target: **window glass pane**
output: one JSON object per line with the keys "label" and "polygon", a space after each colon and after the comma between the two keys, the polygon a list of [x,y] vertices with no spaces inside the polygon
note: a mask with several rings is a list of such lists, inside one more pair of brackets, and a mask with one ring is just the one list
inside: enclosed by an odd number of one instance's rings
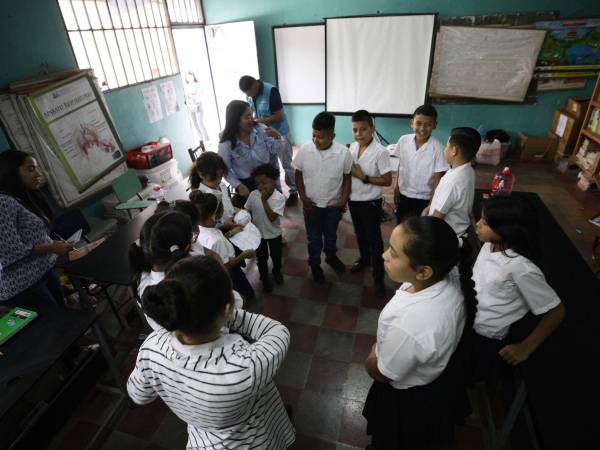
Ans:
{"label": "window glass pane", "polygon": [[127,77],[125,71],[123,58],[113,30],[105,31],[105,36],[108,49],[110,54],[117,79],[119,86],[124,86],[128,84]]}
{"label": "window glass pane", "polygon": [[61,10],[62,16],[67,30],[77,30],[78,28],[77,22],[72,8],[70,0],[59,0],[59,6]]}
{"label": "window glass pane", "polygon": [[[121,55],[127,79],[127,84],[133,84],[137,82],[137,80],[134,68],[133,57],[132,53],[129,48],[125,34],[124,30],[116,30],[115,33],[116,38]],[[134,43],[133,39],[131,42]]]}
{"label": "window glass pane", "polygon": [[110,53],[108,50],[103,31],[94,31],[94,36],[100,57],[101,61],[109,88],[115,88],[119,86],[114,69],[113,64]]}
{"label": "window glass pane", "polygon": [[90,26],[85,8],[84,4],[80,1],[71,2],[72,4],[78,26],[80,30],[89,30]]}
{"label": "window glass pane", "polygon": [[96,5],[95,0],[85,0],[84,2],[86,11],[92,28],[95,29],[101,29],[102,27],[100,19]]}
{"label": "window glass pane", "polygon": [[88,60],[83,42],[80,33],[75,31],[76,32],[68,32],[69,36],[77,62],[79,68],[82,69],[89,68],[91,67]]}
{"label": "window glass pane", "polygon": [[[139,0],[129,0],[130,4],[130,15],[137,14],[137,18],[139,22],[138,26],[143,28],[148,26],[145,13],[143,3]],[[135,5],[137,6],[132,6],[132,4]],[[133,17],[132,20],[133,22]]]}
{"label": "window glass pane", "polygon": [[151,67],[149,58],[149,54],[146,48],[146,44],[144,38],[140,29],[135,29],[134,32],[136,40],[138,51],[140,57],[145,80],[151,79],[152,77]]}
{"label": "window glass pane", "polygon": [[189,18],[191,23],[192,22],[197,23],[198,21],[198,17],[196,12],[195,5],[193,0],[186,0],[187,3],[189,7],[190,14]]}
{"label": "window glass pane", "polygon": [[172,74],[173,72],[166,42],[164,34],[164,29],[162,28],[157,29],[159,44],[160,42],[161,55],[162,53],[165,66],[165,70],[167,74]]}
{"label": "window glass pane", "polygon": [[167,24],[163,24],[162,19],[160,12],[160,8],[159,3],[163,3],[162,2],[161,0],[153,0],[151,4],[155,23],[155,24],[158,28]]}
{"label": "window glass pane", "polygon": [[169,22],[168,15],[166,11],[166,7],[165,2],[159,2],[158,5],[160,11],[161,19],[161,23],[165,26],[169,26]]}
{"label": "window glass pane", "polygon": [[123,28],[127,28],[131,27],[131,23],[130,16],[128,10],[128,5],[127,0],[117,0],[117,2],[119,9],[119,10]]}
{"label": "window glass pane", "polygon": [[[117,31],[117,38],[119,43],[121,43],[121,39],[124,39],[127,47],[126,47],[131,58],[131,62],[133,69],[135,78],[135,82],[140,82],[144,80],[144,76],[136,42],[133,30],[129,29],[123,31],[123,38],[120,37],[119,31]],[[121,44],[121,48],[123,49],[123,44]]]}
{"label": "window glass pane", "polygon": [[168,49],[169,56],[171,61],[171,65],[173,70],[173,73],[177,73],[179,70],[179,68],[174,48],[173,39],[170,30],[165,29],[165,36]]}
{"label": "window glass pane", "polygon": [[115,28],[121,28],[122,26],[119,9],[117,2],[117,0],[108,0],[108,6],[111,16],[112,22]]}
{"label": "window glass pane", "polygon": [[[138,5],[142,4],[143,6],[143,11],[145,14],[146,19],[149,27],[154,27],[156,26],[153,14],[152,7],[150,0],[136,0],[138,1]],[[139,14],[142,14],[141,10]]]}
{"label": "window glass pane", "polygon": [[185,23],[189,23],[191,20],[191,13],[189,9],[189,5],[187,1],[188,0],[180,0],[181,4],[182,4],[181,8],[183,13],[184,13],[184,21]]}
{"label": "window glass pane", "polygon": [[152,46],[152,40],[150,36],[150,33],[148,29],[142,29],[142,32],[146,46],[147,51],[150,64],[151,76],[152,78],[160,76],[160,72],[158,66],[157,60],[156,59],[156,55]]}
{"label": "window glass pane", "polygon": [[93,37],[92,32],[86,31],[81,33],[81,36],[86,49],[91,68],[93,68],[96,77],[102,89],[108,88],[102,65],[96,48],[96,44]]}
{"label": "window glass pane", "polygon": [[181,9],[180,0],[172,0],[173,2],[174,11],[176,20],[176,22],[180,22],[179,23],[183,22],[183,17]]}
{"label": "window glass pane", "polygon": [[198,19],[199,23],[204,23],[204,18],[202,8],[202,4],[200,0],[194,0],[194,1],[196,5],[196,10],[198,15]]}
{"label": "window glass pane", "polygon": [[109,29],[113,28],[111,19],[106,0],[96,0],[96,2],[101,21],[103,29]]}
{"label": "window glass pane", "polygon": [[149,30],[151,38],[155,56],[156,56],[157,66],[158,67],[160,76],[166,76],[165,64],[160,45],[157,32],[155,28]]}

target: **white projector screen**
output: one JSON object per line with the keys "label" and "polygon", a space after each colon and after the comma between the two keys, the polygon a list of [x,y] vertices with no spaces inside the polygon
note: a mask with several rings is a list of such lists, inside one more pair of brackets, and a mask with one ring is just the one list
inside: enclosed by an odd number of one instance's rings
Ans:
{"label": "white projector screen", "polygon": [[432,47],[436,14],[404,15],[342,18],[326,18],[326,110],[336,113],[352,113],[359,109],[365,109],[373,114],[382,115],[412,115],[414,109],[425,102],[431,63]]}
{"label": "white projector screen", "polygon": [[273,26],[273,39],[274,43],[277,84],[284,104],[325,104],[325,24],[312,24],[310,25],[286,26]]}

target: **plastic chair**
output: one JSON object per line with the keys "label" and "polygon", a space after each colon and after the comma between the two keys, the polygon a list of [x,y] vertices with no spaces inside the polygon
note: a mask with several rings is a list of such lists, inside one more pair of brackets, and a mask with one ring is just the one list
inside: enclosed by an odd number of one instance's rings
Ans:
{"label": "plastic chair", "polygon": [[188,148],[188,153],[190,157],[192,162],[194,162],[198,157],[198,156],[206,151],[203,141],[199,141],[199,145],[197,147],[193,148]]}
{"label": "plastic chair", "polygon": [[[127,210],[131,218],[131,214],[129,210],[134,209],[143,209],[155,203],[150,200],[144,200],[139,193],[143,188],[134,170],[129,169],[124,174],[112,181],[112,188],[117,198],[120,203],[114,208]],[[129,202],[132,197],[137,197],[138,200]]]}

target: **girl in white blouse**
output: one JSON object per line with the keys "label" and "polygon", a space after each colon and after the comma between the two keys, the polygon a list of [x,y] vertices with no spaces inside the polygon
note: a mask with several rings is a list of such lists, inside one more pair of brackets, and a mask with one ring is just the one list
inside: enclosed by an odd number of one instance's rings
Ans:
{"label": "girl in white blouse", "polygon": [[[565,316],[565,309],[555,291],[548,285],[542,272],[533,261],[539,254],[538,229],[534,208],[522,199],[514,197],[492,197],[483,206],[481,219],[477,223],[476,232],[483,245],[473,268],[473,279],[477,296],[477,309],[473,328],[475,332],[474,349],[474,372],[475,380],[489,378],[500,359],[511,365],[516,365],[526,360],[531,354],[558,326]],[[530,313],[542,317],[532,330],[528,330],[524,337],[516,339],[508,333]]]}
{"label": "girl in white blouse", "polygon": [[[141,405],[149,403],[160,396],[175,414],[188,425],[188,449],[245,448],[280,450],[288,448],[294,442],[294,430],[273,380],[287,353],[290,336],[285,326],[264,316],[235,309],[230,279],[225,268],[212,257],[198,256],[179,261],[167,273],[165,279],[158,284],[147,288],[142,299],[148,314],[163,328],[150,334],[139,350],[135,368],[129,378],[127,386],[129,395],[134,402]],[[223,327],[228,327],[237,333],[222,334]],[[250,344],[242,336],[249,338],[255,343]]]}
{"label": "girl in white blouse", "polygon": [[461,286],[471,273],[459,274],[456,267],[459,261],[459,242],[451,227],[442,219],[434,217],[414,217],[407,219],[393,230],[389,246],[383,256],[385,270],[392,280],[403,284],[381,312],[378,322],[377,341],[365,363],[366,370],[374,380],[366,401],[363,413],[368,422],[367,433],[371,435],[373,449],[447,449],[454,441],[452,418],[462,384],[460,359],[457,351],[465,323],[465,301]]}

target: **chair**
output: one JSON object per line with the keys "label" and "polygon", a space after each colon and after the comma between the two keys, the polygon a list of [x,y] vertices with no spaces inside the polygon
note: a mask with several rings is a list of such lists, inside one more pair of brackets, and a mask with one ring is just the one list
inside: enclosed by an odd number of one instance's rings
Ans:
{"label": "chair", "polygon": [[206,151],[206,149],[202,140],[201,139],[198,146],[194,148],[188,148],[188,153],[190,157],[192,162],[194,162],[198,157],[198,156]]}
{"label": "chair", "polygon": [[[139,209],[141,210],[156,203],[151,200],[144,200],[139,193],[143,188],[134,170],[128,169],[124,174],[112,181],[112,188],[119,202],[119,204],[114,208],[127,210],[131,218],[130,209]],[[136,197],[140,200],[130,201],[131,197]]]}

